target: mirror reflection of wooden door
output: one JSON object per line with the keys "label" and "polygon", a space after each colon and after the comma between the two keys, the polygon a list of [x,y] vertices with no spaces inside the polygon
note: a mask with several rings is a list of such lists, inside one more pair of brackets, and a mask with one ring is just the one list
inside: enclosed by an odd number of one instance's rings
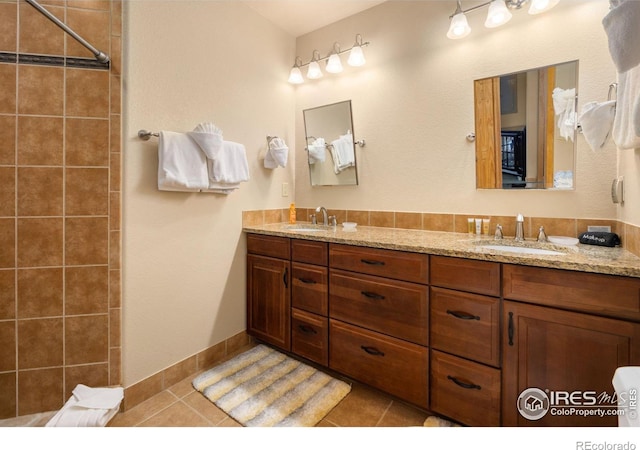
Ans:
{"label": "mirror reflection of wooden door", "polygon": [[544,180],[544,188],[554,188],[554,147],[555,125],[555,114],[553,104],[553,92],[556,81],[556,67],[548,67],[539,71],[539,94],[538,98],[541,103],[538,108],[539,116],[538,123],[541,124],[538,128],[541,135],[538,137],[538,144],[543,146],[542,151],[538,151],[538,169],[537,180]]}
{"label": "mirror reflection of wooden door", "polygon": [[500,142],[501,138],[500,98],[499,85],[499,78],[495,77],[474,81],[475,122],[476,172],[476,188],[502,188],[502,162]]}

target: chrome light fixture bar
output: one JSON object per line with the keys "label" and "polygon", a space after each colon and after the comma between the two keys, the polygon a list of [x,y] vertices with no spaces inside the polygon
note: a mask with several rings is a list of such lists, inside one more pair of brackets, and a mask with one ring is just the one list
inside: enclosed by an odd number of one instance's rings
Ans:
{"label": "chrome light fixture bar", "polygon": [[288,81],[293,84],[302,84],[304,80],[301,69],[308,66],[307,73],[307,78],[312,79],[322,78],[323,74],[320,64],[321,61],[326,61],[326,65],[325,70],[330,73],[337,73],[342,72],[343,68],[340,56],[345,53],[350,53],[347,63],[352,66],[357,67],[364,65],[366,62],[362,48],[369,45],[369,42],[364,42],[361,35],[357,33],[354,45],[349,49],[345,50],[341,50],[337,42],[334,44],[332,52],[326,56],[321,57],[318,51],[314,50],[312,54],[312,58],[308,63],[303,63],[300,57],[296,57],[294,65],[291,70],[289,76]]}
{"label": "chrome light fixture bar", "polygon": [[455,12],[449,17],[451,22],[446,36],[451,39],[460,39],[465,37],[470,34],[471,30],[465,14],[487,6],[489,7],[485,24],[486,28],[496,28],[508,22],[512,16],[510,9],[520,9],[529,2],[530,4],[528,13],[533,15],[545,12],[557,5],[560,0],[492,0],[464,10],[462,8],[460,0],[458,0]]}

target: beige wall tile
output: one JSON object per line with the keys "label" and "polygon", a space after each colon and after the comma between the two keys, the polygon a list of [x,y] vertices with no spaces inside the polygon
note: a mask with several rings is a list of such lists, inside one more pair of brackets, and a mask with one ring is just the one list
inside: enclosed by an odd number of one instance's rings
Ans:
{"label": "beige wall tile", "polygon": [[[25,2],[21,2],[20,6],[19,41],[20,52],[43,55],[51,55],[64,56],[64,38],[65,32],[33,7]],[[57,6],[48,6],[46,9],[57,18],[64,22],[65,20],[65,8]]]}
{"label": "beige wall tile", "polygon": [[110,356],[109,359],[109,385],[122,385],[122,378],[121,355],[121,348],[117,348],[110,348],[109,351]]}
{"label": "beige wall tile", "polygon": [[109,310],[109,347],[121,347],[121,308],[114,308]]}
{"label": "beige wall tile", "polygon": [[19,319],[48,317],[59,316],[63,314],[63,272],[61,268],[43,268],[41,269],[22,269],[17,271],[17,297],[18,317]]}
{"label": "beige wall tile", "polygon": [[109,118],[109,71],[101,70],[71,69],[66,69],[66,114],[69,116],[80,117]]}
{"label": "beige wall tile", "polygon": [[6,64],[0,63],[0,113],[9,114],[15,114],[16,110],[16,83],[17,69],[15,64]]}
{"label": "beige wall tile", "polygon": [[408,229],[422,229],[422,213],[402,212],[395,212],[395,227],[399,228]]}
{"label": "beige wall tile", "polygon": [[[123,401],[124,410],[127,411],[136,406],[149,399],[163,390],[163,373],[161,372],[149,377],[135,384],[125,388],[124,403]],[[154,403],[159,399],[153,399]]]}
{"label": "beige wall tile", "polygon": [[[110,114],[110,141],[109,148],[111,153],[117,153],[121,152],[121,114]],[[112,186],[111,189],[113,191],[119,191],[120,189],[116,186]],[[112,93],[114,88],[112,85]],[[113,110],[113,104],[112,107]]]}
{"label": "beige wall tile", "polygon": [[16,347],[16,321],[0,321],[0,342],[3,342],[0,346],[0,372],[12,371],[16,371],[16,355],[15,351]]}
{"label": "beige wall tile", "polygon": [[18,234],[17,238],[18,258],[18,267],[31,267],[58,266],[62,265],[62,250],[63,222],[61,218],[22,218],[18,220]]}
{"label": "beige wall tile", "polygon": [[368,226],[370,222],[369,221],[369,211],[365,211],[347,210],[347,221],[351,222],[355,222],[362,226]]}
{"label": "beige wall tile", "polygon": [[85,267],[69,267],[65,268],[65,314],[70,315],[106,313],[108,310],[108,266],[87,266]]}
{"label": "beige wall tile", "polygon": [[627,250],[636,255],[640,257],[640,227],[629,224],[625,224],[625,229],[623,245]]}
{"label": "beige wall tile", "polygon": [[2,19],[0,22],[0,52],[7,52],[12,53],[16,52],[17,46],[18,15],[17,10],[18,12],[17,4],[13,3],[0,3],[0,16]]}
{"label": "beige wall tile", "polygon": [[15,167],[0,167],[0,216],[15,216],[15,198],[16,184]]}
{"label": "beige wall tile", "polygon": [[121,153],[110,153],[110,191],[120,191],[121,181]]}
{"label": "beige wall tile", "polygon": [[110,54],[111,64],[111,73],[118,76],[122,75],[122,38],[113,36],[111,40],[111,50]]}
{"label": "beige wall tile", "polygon": [[121,275],[120,270],[109,270],[109,308],[117,308],[121,307]]}
{"label": "beige wall tile", "polygon": [[390,211],[370,211],[369,218],[369,223],[371,226],[386,227],[395,227],[395,213]]}
{"label": "beige wall tile", "polygon": [[84,9],[89,9],[106,11],[110,11],[110,4],[109,0],[67,0],[67,5],[69,8]]}
{"label": "beige wall tile", "polygon": [[107,120],[91,119],[81,119],[71,118],[66,120],[66,129],[65,142],[66,146],[65,161],[68,166],[98,166],[105,167],[109,166],[109,123]]}
{"label": "beige wall tile", "polygon": [[103,315],[81,316],[73,316],[65,318],[65,364],[69,365],[106,362],[108,361],[108,314]]}
{"label": "beige wall tile", "polygon": [[81,265],[104,264],[108,263],[108,218],[78,217],[80,218],[67,218],[65,221],[66,230],[65,235],[65,263],[69,265]]}
{"label": "beige wall tile", "polygon": [[15,280],[16,274],[16,270],[0,270],[0,320],[14,319],[16,317],[15,310],[16,305],[15,301],[16,289],[16,284]]}
{"label": "beige wall tile", "polygon": [[63,212],[63,168],[38,167],[18,167],[18,216],[61,216]]}
{"label": "beige wall tile", "polygon": [[17,379],[16,372],[9,372],[7,373],[0,373],[0,419],[4,419],[14,417],[16,416],[16,405]]}
{"label": "beige wall tile", "polygon": [[39,115],[60,116],[63,114],[64,86],[64,69],[57,67],[19,65],[18,88],[18,96],[19,100],[18,109],[19,114],[30,114]]}
{"label": "beige wall tile", "polygon": [[116,269],[121,269],[121,253],[120,236],[121,236],[119,231],[109,231],[111,245],[109,247],[109,264],[111,268]]}
{"label": "beige wall tile", "polygon": [[46,367],[59,366],[63,365],[63,322],[61,318],[48,318],[44,319],[34,319],[18,320],[18,370]]}
{"label": "beige wall tile", "polygon": [[167,388],[195,373],[197,369],[197,356],[194,355],[164,370],[164,387]]}
{"label": "beige wall tile", "polygon": [[428,230],[437,231],[454,232],[454,214],[428,213],[422,213],[422,217],[423,229]]}
{"label": "beige wall tile", "polygon": [[[104,52],[108,52],[110,45],[110,15],[109,8],[105,8],[103,4],[101,9],[85,9],[67,8],[67,22],[68,26],[98,49]],[[67,34],[66,38],[67,52],[67,56],[82,57],[92,58],[94,55],[87,49]]]}
{"label": "beige wall tile", "polygon": [[226,353],[226,342],[221,342],[197,354],[198,359],[197,370],[201,370],[210,368],[223,359]]}
{"label": "beige wall tile", "polygon": [[262,225],[264,222],[264,210],[252,210],[250,211],[243,211],[242,216],[242,226],[253,226]]}
{"label": "beige wall tile", "polygon": [[106,168],[69,168],[66,170],[65,189],[65,211],[66,215],[108,215],[109,211],[109,170]]}
{"label": "beige wall tile", "polygon": [[531,227],[530,234],[525,235],[528,237],[537,238],[541,226],[543,226],[547,236],[560,236],[577,237],[577,225],[575,219],[553,218],[543,218],[531,217]]}
{"label": "beige wall tile", "polygon": [[111,192],[109,195],[110,204],[109,207],[109,229],[112,231],[121,229],[121,196],[119,192]]}
{"label": "beige wall tile", "polygon": [[17,142],[18,152],[18,164],[23,165],[50,165],[61,166],[63,163],[63,137],[64,127],[62,118],[52,117],[22,116],[18,116],[18,138]]}
{"label": "beige wall tile", "polygon": [[611,232],[619,234],[623,233],[624,224],[622,224],[615,220],[591,219],[576,219],[576,225],[577,237],[582,233],[587,231],[589,226],[611,226]]}
{"label": "beige wall tile", "polygon": [[[3,137],[0,141],[0,165],[11,165],[15,164],[16,144],[16,117],[9,115],[0,115],[0,130],[2,130]],[[3,76],[0,70],[0,78]],[[2,93],[0,93],[0,103],[1,99]],[[2,84],[1,80],[0,84]]]}
{"label": "beige wall tile", "polygon": [[3,250],[0,254],[0,268],[10,268],[15,267],[15,249],[16,245],[15,226],[15,219],[11,218],[5,218],[7,219],[0,218],[0,246]]}
{"label": "beige wall tile", "polygon": [[26,415],[46,411],[52,411],[60,409],[64,403],[63,371],[62,366],[58,368],[50,368],[35,370],[19,371],[18,376],[19,387],[18,391],[18,415]]}

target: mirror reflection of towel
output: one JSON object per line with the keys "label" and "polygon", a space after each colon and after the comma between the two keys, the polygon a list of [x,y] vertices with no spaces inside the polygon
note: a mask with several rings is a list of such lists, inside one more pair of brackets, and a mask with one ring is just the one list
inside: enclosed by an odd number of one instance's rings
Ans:
{"label": "mirror reflection of towel", "polygon": [[334,162],[334,172],[337,174],[346,169],[355,165],[355,151],[352,133],[348,132],[348,133],[331,142],[331,151]]}
{"label": "mirror reflection of towel", "polygon": [[309,164],[322,163],[326,160],[326,144],[324,138],[317,138],[309,145],[307,149],[309,154]]}
{"label": "mirror reflection of towel", "polygon": [[576,125],[577,117],[575,110],[575,88],[565,90],[557,87],[553,91],[552,96],[555,113],[558,118],[557,124],[561,137],[565,138],[565,140],[573,140],[574,133]]}

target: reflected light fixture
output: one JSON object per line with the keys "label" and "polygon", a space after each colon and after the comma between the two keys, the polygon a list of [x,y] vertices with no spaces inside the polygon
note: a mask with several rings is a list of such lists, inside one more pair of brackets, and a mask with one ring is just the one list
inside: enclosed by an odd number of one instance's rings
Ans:
{"label": "reflected light fixture", "polygon": [[326,61],[325,70],[329,73],[339,73],[343,71],[340,55],[350,51],[348,64],[352,66],[363,66],[366,62],[364,55],[363,48],[369,44],[369,42],[363,42],[361,34],[357,34],[355,43],[353,47],[347,50],[340,50],[339,43],[335,42],[331,53],[325,57],[321,57],[318,51],[314,49],[311,61],[305,63],[298,57],[296,57],[295,63],[290,72],[288,81],[293,84],[302,84],[304,80],[301,70],[303,67],[308,66],[307,73],[307,78],[312,79],[318,79],[324,75],[320,66],[320,61]]}
{"label": "reflected light fixture", "polygon": [[451,39],[459,39],[468,35],[471,31],[466,18],[466,13],[488,6],[488,11],[485,23],[485,27],[490,28],[495,28],[505,24],[511,19],[512,14],[508,9],[519,9],[526,4],[531,3],[528,12],[533,15],[548,11],[560,2],[560,0],[492,0],[464,10],[462,8],[460,0],[458,0],[455,12],[449,17],[451,21],[449,29],[446,36]]}
{"label": "reflected light fixture", "polygon": [[343,68],[339,54],[340,50],[338,43],[336,42],[334,45],[334,52],[330,55],[326,64],[326,71],[330,73],[339,73],[343,71]]}

